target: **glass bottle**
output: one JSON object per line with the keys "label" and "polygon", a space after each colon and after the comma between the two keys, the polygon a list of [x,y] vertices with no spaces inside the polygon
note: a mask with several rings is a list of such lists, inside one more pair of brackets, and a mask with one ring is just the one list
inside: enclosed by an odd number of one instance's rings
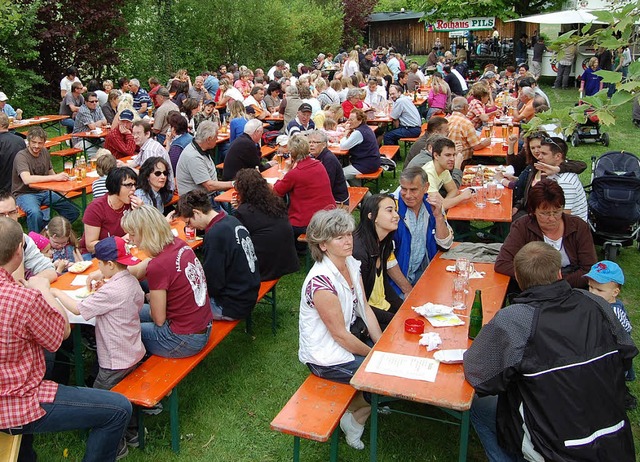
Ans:
{"label": "glass bottle", "polygon": [[483,313],[481,297],[481,290],[477,289],[476,291],[469,318],[469,326],[468,337],[471,339],[475,339],[482,327],[483,319]]}

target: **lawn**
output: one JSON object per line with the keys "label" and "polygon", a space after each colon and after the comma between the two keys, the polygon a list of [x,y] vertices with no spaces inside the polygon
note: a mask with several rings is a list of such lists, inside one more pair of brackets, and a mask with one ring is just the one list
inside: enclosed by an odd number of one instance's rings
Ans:
{"label": "lawn", "polygon": [[[278,330],[275,336],[271,333],[269,308],[261,305],[255,310],[253,335],[246,335],[240,327],[230,334],[212,353],[208,358],[183,381],[180,387],[181,453],[177,456],[171,451],[168,412],[145,419],[148,434],[146,449],[131,449],[127,461],[275,461],[291,460],[293,437],[270,431],[269,423],[306,377],[309,371],[297,360],[298,336],[298,309],[300,288],[305,275],[302,271],[282,279],[278,286]],[[457,460],[458,440],[456,431],[444,424],[394,414],[380,417],[379,461],[450,461]],[[609,150],[640,151],[636,143],[638,132],[631,122],[630,105],[619,110],[616,126],[604,129],[611,135],[611,144],[608,149],[600,145],[583,145],[569,150],[569,157],[583,160],[589,164],[591,156],[598,156]],[[38,436],[36,447],[42,461],[80,461],[84,450],[83,436],[80,431]],[[637,308],[640,301],[640,254],[634,246],[623,250],[618,260],[625,272],[627,281],[621,295],[635,327],[634,340],[639,343],[640,317]],[[302,440],[301,459],[305,461],[328,461],[329,446]],[[554,106],[573,105],[579,96],[577,90],[553,90],[543,85]],[[340,460],[363,462],[369,459],[369,451],[357,451],[348,447],[342,438],[340,446]],[[486,460],[478,438],[471,432],[468,461]],[[629,412],[636,441],[636,457],[640,456],[640,410]],[[398,182],[386,173],[382,188],[394,189]],[[418,408],[417,404],[401,403],[393,407],[408,409]],[[589,182],[590,168],[580,176],[584,185]],[[640,387],[637,382],[631,385],[635,395],[640,397]],[[435,416],[440,416],[439,412],[425,409]],[[362,439],[368,445],[368,431]]]}

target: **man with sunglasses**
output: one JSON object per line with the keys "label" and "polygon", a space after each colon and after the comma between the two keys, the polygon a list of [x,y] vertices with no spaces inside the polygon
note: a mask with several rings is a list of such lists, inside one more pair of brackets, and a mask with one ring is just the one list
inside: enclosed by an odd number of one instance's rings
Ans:
{"label": "man with sunglasses", "polygon": [[[151,125],[145,120],[138,120],[133,123],[132,133],[134,141],[139,148],[139,153],[132,158],[127,164],[129,167],[138,168],[150,157],[162,157],[171,165],[171,161],[167,150],[159,142],[152,138]],[[175,190],[174,175],[170,166],[168,177],[168,183],[171,190]]]}
{"label": "man with sunglasses", "polygon": [[[97,94],[93,92],[90,92],[78,111],[74,122],[73,133],[74,134],[91,131],[103,127],[107,125],[107,120],[103,113],[99,104]],[[83,149],[81,138],[73,137],[72,142],[76,148]],[[97,150],[97,146],[93,146],[88,150],[88,154],[90,155]]]}

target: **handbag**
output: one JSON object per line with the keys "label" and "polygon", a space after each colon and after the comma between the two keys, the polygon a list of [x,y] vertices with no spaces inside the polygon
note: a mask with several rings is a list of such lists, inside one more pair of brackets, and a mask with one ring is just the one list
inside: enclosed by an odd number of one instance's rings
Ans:
{"label": "handbag", "polygon": [[351,324],[350,328],[350,332],[360,340],[363,342],[369,341],[369,333],[366,324],[362,318],[356,317],[355,321]]}

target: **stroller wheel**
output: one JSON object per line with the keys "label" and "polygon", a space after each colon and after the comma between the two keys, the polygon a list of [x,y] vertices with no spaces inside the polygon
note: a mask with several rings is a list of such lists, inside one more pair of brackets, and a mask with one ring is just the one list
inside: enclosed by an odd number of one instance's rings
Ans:
{"label": "stroller wheel", "polygon": [[577,132],[574,132],[571,138],[571,142],[572,146],[576,147],[580,144],[580,140],[579,136]]}
{"label": "stroller wheel", "polygon": [[609,146],[609,143],[610,139],[608,133],[603,133],[601,136],[601,142],[603,145],[604,146]]}
{"label": "stroller wheel", "polygon": [[606,260],[612,261],[615,262],[618,254],[619,252],[620,247],[616,246],[617,245],[604,244],[603,248],[604,258]]}

